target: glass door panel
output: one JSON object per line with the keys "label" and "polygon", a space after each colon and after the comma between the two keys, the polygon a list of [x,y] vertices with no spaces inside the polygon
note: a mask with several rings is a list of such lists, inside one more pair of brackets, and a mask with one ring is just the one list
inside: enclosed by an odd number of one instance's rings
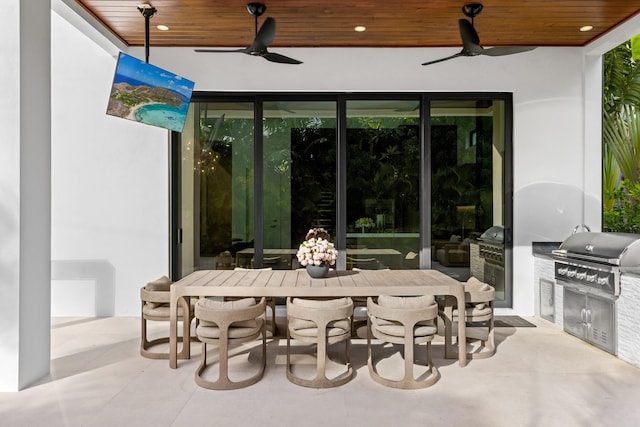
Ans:
{"label": "glass door panel", "polygon": [[[510,307],[512,298],[511,210],[512,178],[512,102],[509,94],[372,94],[370,100],[360,95],[313,95],[307,101],[292,95],[237,95],[235,103],[222,96],[217,102],[204,102],[215,95],[191,103],[183,134],[172,133],[177,142],[172,145],[172,277],[176,279],[199,269],[223,269],[236,267],[287,269],[297,268],[296,251],[310,227],[324,227],[340,250],[337,268],[364,269],[436,268],[463,282],[472,275],[496,287],[496,307]],[[504,231],[497,233],[482,234],[489,229]],[[491,241],[491,235],[500,235],[502,239]]]}
{"label": "glass door panel", "polygon": [[263,266],[278,269],[288,269],[297,268],[296,251],[310,228],[319,227],[326,228],[335,243],[336,207],[336,101],[264,101],[263,106],[263,206],[264,235]]}
{"label": "glass door panel", "polygon": [[420,169],[419,100],[354,100],[347,101],[346,158],[347,171],[346,186],[347,210],[347,241],[346,269],[388,269],[419,268],[420,196]]}
{"label": "glass door panel", "polygon": [[505,300],[504,256],[505,252],[504,239],[495,241],[483,241],[481,235],[492,226],[504,228],[504,182],[505,102],[501,100],[447,100],[443,101],[432,101],[430,105],[430,158],[432,178],[431,199],[431,246],[432,268],[440,270],[462,282],[472,275],[495,286],[497,300]]}
{"label": "glass door panel", "polygon": [[253,220],[254,122],[253,103],[234,103],[220,102],[198,103],[191,103],[184,130],[181,136],[181,170],[180,175],[181,221],[182,235],[180,277],[184,276],[195,270],[206,269],[233,269],[237,264],[237,258],[242,256],[239,252],[253,246],[254,234]]}

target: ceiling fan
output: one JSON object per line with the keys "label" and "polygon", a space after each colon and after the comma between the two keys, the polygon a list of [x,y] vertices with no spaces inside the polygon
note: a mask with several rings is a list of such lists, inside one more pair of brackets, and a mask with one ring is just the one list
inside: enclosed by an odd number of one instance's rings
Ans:
{"label": "ceiling fan", "polygon": [[247,4],[247,10],[255,19],[255,37],[253,42],[249,47],[245,48],[230,50],[206,49],[195,49],[195,52],[208,53],[243,53],[255,56],[259,56],[269,61],[278,63],[289,64],[301,64],[302,62],[286,56],[268,51],[268,47],[273,41],[275,35],[276,23],[274,18],[267,17],[258,31],[258,18],[266,11],[266,7],[263,3],[253,2]]}
{"label": "ceiling fan", "polygon": [[462,11],[466,16],[471,18],[471,23],[466,19],[459,19],[459,28],[460,34],[463,44],[463,49],[459,52],[450,56],[436,60],[423,63],[422,65],[428,65],[463,56],[475,56],[479,55],[496,56],[501,56],[515,54],[532,50],[536,48],[531,46],[510,46],[487,48],[486,49],[481,46],[479,37],[473,25],[474,19],[483,10],[483,5],[479,3],[473,3],[462,6]]}

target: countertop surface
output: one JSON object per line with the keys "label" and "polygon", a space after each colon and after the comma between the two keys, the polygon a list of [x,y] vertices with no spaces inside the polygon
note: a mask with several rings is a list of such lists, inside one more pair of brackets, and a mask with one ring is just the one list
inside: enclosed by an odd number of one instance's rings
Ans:
{"label": "countertop surface", "polygon": [[562,242],[532,242],[532,255],[537,256],[550,257],[553,250],[558,249]]}

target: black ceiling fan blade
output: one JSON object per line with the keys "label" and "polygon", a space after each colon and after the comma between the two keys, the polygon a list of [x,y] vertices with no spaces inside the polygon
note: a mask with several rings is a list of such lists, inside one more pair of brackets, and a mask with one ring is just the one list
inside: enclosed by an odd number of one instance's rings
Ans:
{"label": "black ceiling fan blade", "polygon": [[437,60],[429,61],[421,64],[424,66],[425,65],[429,65],[445,61],[456,58],[457,57],[463,56],[467,56],[462,51],[455,54]]}
{"label": "black ceiling fan blade", "polygon": [[259,55],[263,57],[267,60],[273,62],[287,64],[300,64],[303,62],[277,53],[269,52],[267,52]]}
{"label": "black ceiling fan blade", "polygon": [[468,50],[482,49],[480,45],[480,40],[478,35],[474,27],[468,20],[464,19],[459,19],[459,29],[461,38],[463,43],[463,47]]}
{"label": "black ceiling fan blade", "polygon": [[[253,42],[250,47],[232,50],[212,49],[195,49],[195,52],[208,53],[228,53],[239,52],[254,56],[260,56],[271,62],[286,64],[301,64],[301,61],[276,53],[269,52],[268,47],[274,40],[276,28],[276,23],[275,18],[267,17],[259,30],[257,30]],[[262,14],[257,12],[252,13],[250,9],[250,13],[255,16],[256,29],[258,16]]]}
{"label": "black ceiling fan blade", "polygon": [[484,48],[480,54],[484,55],[493,56],[501,56],[515,54],[530,51],[535,49],[535,46],[500,46],[502,47]]}
{"label": "black ceiling fan blade", "polygon": [[275,37],[276,25],[275,18],[267,17],[257,33],[252,46],[257,50],[264,49],[271,45]]}
{"label": "black ceiling fan blade", "polygon": [[463,6],[463,13],[467,16],[471,18],[471,21],[464,19],[459,19],[459,30],[463,45],[463,49],[459,53],[437,60],[423,63],[422,65],[428,65],[448,60],[461,56],[468,56],[470,57],[479,55],[496,56],[510,55],[530,51],[537,47],[523,46],[500,46],[486,49],[481,46],[479,36],[474,27],[474,17],[478,15],[482,10],[482,4],[474,3]]}
{"label": "black ceiling fan blade", "polygon": [[195,52],[202,53],[248,53],[247,48],[242,48],[240,49],[229,49],[225,50],[221,49],[194,49]]}

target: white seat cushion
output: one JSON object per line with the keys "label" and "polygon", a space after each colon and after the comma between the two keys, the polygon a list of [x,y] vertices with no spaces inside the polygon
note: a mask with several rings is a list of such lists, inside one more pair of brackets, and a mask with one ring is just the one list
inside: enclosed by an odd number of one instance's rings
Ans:
{"label": "white seat cushion", "polygon": [[[253,320],[238,322],[231,325],[228,330],[228,338],[232,339],[237,338],[244,338],[258,333],[262,325],[263,324],[255,319]],[[220,339],[220,328],[216,326],[206,326],[201,323],[196,330],[198,337],[214,339]],[[241,326],[235,326],[237,325],[243,325]]]}
{"label": "white seat cushion", "polygon": [[[300,335],[310,337],[318,336],[318,329],[315,323],[311,321],[302,319],[292,318],[289,322],[289,328]],[[338,336],[350,332],[350,322],[347,320],[338,320],[329,323],[327,326],[327,336]]]}
{"label": "white seat cushion", "polygon": [[[388,336],[403,337],[405,336],[405,327],[399,322],[376,322],[372,325],[375,329]],[[423,337],[433,335],[435,335],[437,331],[437,327],[433,325],[424,325],[423,322],[419,322],[414,329],[413,336],[416,337]]]}
{"label": "white seat cushion", "polygon": [[347,305],[349,303],[349,299],[346,297],[340,298],[323,300],[319,300],[299,298],[294,298],[292,301],[293,304],[304,307],[311,308],[335,308]]}
{"label": "white seat cushion", "polygon": [[[468,304],[466,307],[466,318],[484,316],[491,314],[492,310],[491,307],[485,304]],[[456,317],[458,316],[458,310],[454,308],[453,312],[453,316]]]}
{"label": "white seat cushion", "polygon": [[[142,313],[146,316],[152,316],[157,318],[162,317],[169,321],[170,315],[170,308],[169,304],[159,303],[145,303],[142,309]],[[183,311],[181,306],[178,306],[177,317],[183,317]]]}

